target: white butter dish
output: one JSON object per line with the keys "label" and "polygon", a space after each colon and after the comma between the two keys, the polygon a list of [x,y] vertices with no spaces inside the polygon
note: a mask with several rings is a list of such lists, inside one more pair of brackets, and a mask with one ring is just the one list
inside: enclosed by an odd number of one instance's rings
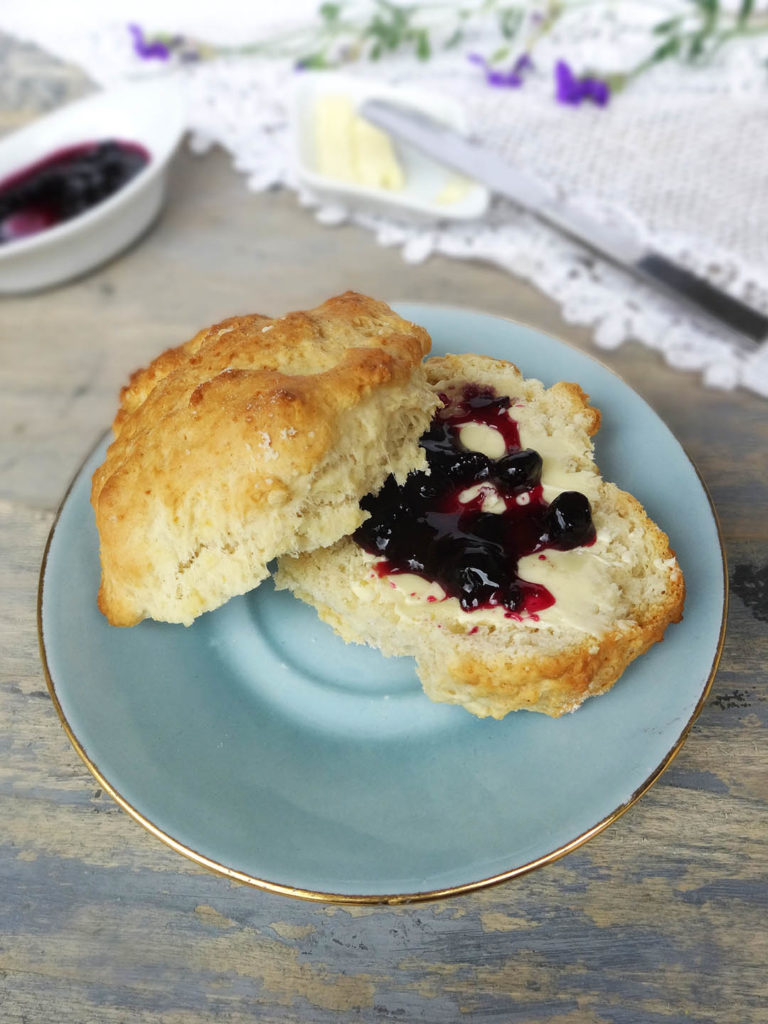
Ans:
{"label": "white butter dish", "polygon": [[323,101],[344,97],[356,113],[369,98],[387,100],[419,110],[461,132],[468,131],[463,108],[452,100],[436,93],[398,86],[389,86],[376,81],[330,72],[305,72],[299,77],[293,91],[291,117],[293,158],[298,180],[326,200],[350,204],[379,212],[401,209],[430,220],[466,220],[480,218],[488,207],[489,191],[485,186],[461,177],[457,173],[399,140],[390,139],[396,161],[402,172],[402,187],[384,188],[332,176],[322,171],[317,139],[318,112]]}

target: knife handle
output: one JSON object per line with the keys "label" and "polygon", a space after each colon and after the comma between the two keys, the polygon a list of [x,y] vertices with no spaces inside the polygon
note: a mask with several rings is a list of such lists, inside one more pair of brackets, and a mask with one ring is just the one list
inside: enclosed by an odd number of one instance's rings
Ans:
{"label": "knife handle", "polygon": [[768,340],[768,317],[737,299],[726,294],[694,274],[656,253],[649,253],[638,260],[635,266],[639,273],[673,294],[686,300],[701,312],[758,343]]}

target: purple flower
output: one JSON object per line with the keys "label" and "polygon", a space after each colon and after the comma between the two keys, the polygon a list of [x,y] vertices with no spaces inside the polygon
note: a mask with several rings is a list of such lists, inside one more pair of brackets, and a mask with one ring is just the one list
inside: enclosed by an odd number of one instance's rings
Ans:
{"label": "purple flower", "polygon": [[151,60],[155,59],[163,61],[173,60],[183,63],[193,62],[202,59],[204,55],[203,48],[192,40],[188,39],[181,35],[168,35],[160,34],[153,37],[147,35],[137,23],[127,25],[133,40],[133,48],[136,55],[143,60]]}
{"label": "purple flower", "polygon": [[141,27],[138,24],[132,23],[128,25],[128,29],[133,39],[133,48],[136,55],[140,58],[146,60],[156,59],[165,61],[169,59],[171,54],[169,46],[165,43],[157,39],[148,38]]}
{"label": "purple flower", "polygon": [[555,76],[556,98],[559,103],[570,105],[579,105],[585,100],[589,100],[599,106],[604,106],[608,103],[610,96],[610,88],[607,82],[590,76],[578,78],[565,60],[559,60],[556,64],[554,72]]}
{"label": "purple flower", "polygon": [[533,64],[528,54],[522,54],[514,63],[509,70],[504,71],[493,67],[486,58],[477,53],[470,53],[467,58],[472,62],[482,67],[484,72],[486,82],[493,87],[506,88],[517,88],[523,85],[524,79],[523,72],[532,68]]}

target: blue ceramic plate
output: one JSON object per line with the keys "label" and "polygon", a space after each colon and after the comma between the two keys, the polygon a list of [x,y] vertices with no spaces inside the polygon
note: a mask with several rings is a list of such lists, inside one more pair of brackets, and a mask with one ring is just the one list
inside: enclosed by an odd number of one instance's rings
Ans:
{"label": "blue ceramic plate", "polygon": [[532,329],[502,319],[454,309],[400,303],[397,311],[429,329],[436,353],[475,351],[515,361],[528,377],[577,380],[604,414],[595,448],[603,474],[640,498],[653,518],[670,534],[689,587],[684,621],[668,630],[667,638],[631,666],[612,690],[559,721],[521,711],[498,721],[476,719],[461,708],[434,704],[424,698],[410,659],[385,659],[372,649],[343,644],[309,607],[267,583],[186,627],[148,622],[131,629],[111,628],[97,610],[98,542],[89,503],[90,475],[104,457],[104,443],[91,455],[70,488],[49,541],[41,579],[40,636],[51,692],[71,740],[101,783],[122,806],[161,840],[212,869],[257,886],[310,898],[353,902],[400,901],[457,893],[513,877],[570,851],[612,822],[654,781],[679,748],[708,691],[720,651],[725,604],[724,565],[716,520],[700,479],[678,442],[650,408],[621,380],[586,355]]}

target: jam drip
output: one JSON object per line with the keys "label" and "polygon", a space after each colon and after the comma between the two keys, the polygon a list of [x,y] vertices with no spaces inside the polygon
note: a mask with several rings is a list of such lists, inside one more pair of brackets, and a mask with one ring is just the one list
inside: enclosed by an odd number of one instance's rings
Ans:
{"label": "jam drip", "polygon": [[60,150],[0,183],[0,244],[32,235],[73,218],[105,200],[119,190],[149,162],[149,153],[137,143],[107,140],[87,143]]}
{"label": "jam drip", "polygon": [[[411,572],[438,583],[449,597],[456,597],[464,611],[500,607],[510,616],[536,612],[555,603],[547,588],[520,579],[517,569],[520,558],[549,548],[568,550],[595,542],[595,533],[588,499],[578,491],[561,492],[550,504],[544,500],[540,480],[543,461],[536,451],[521,448],[517,424],[509,417],[510,398],[496,396],[492,389],[467,386],[458,400],[442,397],[447,406],[438,412],[420,442],[425,451],[430,472],[412,472],[401,487],[391,475],[377,495],[367,495],[360,504],[371,516],[354,534],[355,541],[368,552],[382,559],[375,567],[380,576]],[[504,453],[498,460],[464,447],[459,440],[460,428],[470,423],[493,427],[504,439]],[[483,511],[488,496],[501,496],[505,507],[503,512]]]}

